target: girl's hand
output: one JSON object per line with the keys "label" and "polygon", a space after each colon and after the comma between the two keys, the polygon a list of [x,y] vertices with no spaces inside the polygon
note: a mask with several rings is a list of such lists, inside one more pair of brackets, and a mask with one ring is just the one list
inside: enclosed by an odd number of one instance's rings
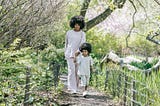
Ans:
{"label": "girl's hand", "polygon": [[76,63],[77,61],[76,62],[76,57],[74,57],[73,62]]}

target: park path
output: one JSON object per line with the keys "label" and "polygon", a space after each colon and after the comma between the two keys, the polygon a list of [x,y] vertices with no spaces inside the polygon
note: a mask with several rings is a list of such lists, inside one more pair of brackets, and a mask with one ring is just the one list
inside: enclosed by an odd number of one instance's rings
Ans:
{"label": "park path", "polygon": [[67,81],[67,77],[68,76],[64,75],[60,77],[60,80],[64,83],[64,87],[60,98],[58,101],[58,102],[60,105],[61,106],[122,106],[121,103],[116,102],[118,101],[113,100],[112,96],[108,94],[104,94],[104,93],[99,91],[95,89],[90,87],[89,90],[88,94],[85,98],[82,96],[82,92],[80,90],[80,92],[76,94],[72,94],[67,91],[67,86],[66,88]]}

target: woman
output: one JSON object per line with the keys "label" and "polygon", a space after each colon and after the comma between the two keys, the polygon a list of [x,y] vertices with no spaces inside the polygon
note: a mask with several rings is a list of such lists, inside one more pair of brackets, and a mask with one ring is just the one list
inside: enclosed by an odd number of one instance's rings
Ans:
{"label": "woman", "polygon": [[82,43],[86,42],[86,36],[84,32],[82,30],[85,26],[84,18],[81,16],[75,16],[71,18],[70,23],[70,28],[71,26],[72,30],[67,31],[65,39],[65,59],[67,60],[68,70],[68,90],[72,92],[72,93],[76,93],[77,91],[77,79],[76,75],[77,75],[76,69],[76,65],[74,59],[75,61],[75,57],[79,52],[79,48]]}

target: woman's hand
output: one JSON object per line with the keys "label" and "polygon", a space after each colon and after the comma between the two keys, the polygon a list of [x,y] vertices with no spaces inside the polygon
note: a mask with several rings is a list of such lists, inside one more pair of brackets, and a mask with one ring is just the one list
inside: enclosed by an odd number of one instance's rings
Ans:
{"label": "woman's hand", "polygon": [[75,52],[75,57],[76,57],[80,54],[79,50],[78,52]]}

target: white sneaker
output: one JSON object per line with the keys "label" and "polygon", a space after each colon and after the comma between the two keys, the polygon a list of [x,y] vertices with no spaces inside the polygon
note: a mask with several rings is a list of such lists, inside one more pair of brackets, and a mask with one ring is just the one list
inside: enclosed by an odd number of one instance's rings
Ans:
{"label": "white sneaker", "polygon": [[76,90],[72,90],[71,93],[72,94],[76,94],[78,92]]}
{"label": "white sneaker", "polygon": [[84,97],[88,96],[87,95],[87,91],[84,91],[83,94]]}

